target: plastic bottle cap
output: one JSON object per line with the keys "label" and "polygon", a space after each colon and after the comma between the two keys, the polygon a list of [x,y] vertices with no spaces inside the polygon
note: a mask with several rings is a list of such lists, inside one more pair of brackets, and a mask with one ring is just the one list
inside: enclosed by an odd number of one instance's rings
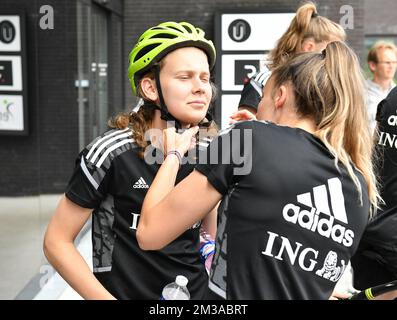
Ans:
{"label": "plastic bottle cap", "polygon": [[179,275],[177,276],[175,281],[177,285],[182,286],[186,286],[188,282],[188,280],[185,276]]}

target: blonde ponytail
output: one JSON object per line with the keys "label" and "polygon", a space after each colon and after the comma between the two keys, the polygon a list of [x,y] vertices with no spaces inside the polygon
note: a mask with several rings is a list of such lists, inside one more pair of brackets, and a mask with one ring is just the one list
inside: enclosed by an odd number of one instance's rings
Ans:
{"label": "blonde ponytail", "polygon": [[346,36],[345,32],[340,25],[324,17],[318,15],[316,6],[313,2],[309,1],[298,8],[296,14],[287,30],[279,40],[275,48],[270,52],[269,57],[270,63],[269,65],[270,69],[275,68],[284,62],[296,53],[300,51],[303,41],[308,38],[312,38],[317,43],[324,41],[341,40],[341,41],[345,40]]}
{"label": "blonde ponytail", "polygon": [[338,161],[344,165],[356,186],[361,198],[363,193],[360,182],[353,169],[353,165],[361,172],[368,186],[368,194],[373,209],[377,209],[380,198],[377,187],[376,179],[372,163],[373,142],[368,122],[368,117],[364,99],[365,94],[364,78],[356,55],[344,42],[331,42],[322,53],[308,53],[299,55],[277,68],[273,72],[276,87],[289,82],[295,87],[295,102],[298,114],[313,119],[317,127],[316,135],[321,139],[335,158],[335,164],[338,168]]}

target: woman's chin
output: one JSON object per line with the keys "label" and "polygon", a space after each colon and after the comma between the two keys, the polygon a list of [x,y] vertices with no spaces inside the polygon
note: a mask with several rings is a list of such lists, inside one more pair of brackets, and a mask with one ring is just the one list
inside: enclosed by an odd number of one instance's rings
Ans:
{"label": "woman's chin", "polygon": [[187,125],[196,125],[204,119],[206,114],[200,114],[198,115],[186,117],[180,117],[178,118],[181,123]]}

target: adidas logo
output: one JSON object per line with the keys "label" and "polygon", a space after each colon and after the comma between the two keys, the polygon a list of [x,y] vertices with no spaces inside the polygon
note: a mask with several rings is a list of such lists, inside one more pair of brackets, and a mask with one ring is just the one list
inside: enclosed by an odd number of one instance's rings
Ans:
{"label": "adidas logo", "polygon": [[148,189],[149,187],[149,185],[147,185],[146,181],[145,181],[142,176],[138,181],[137,180],[133,186],[134,190],[135,188]]}
{"label": "adidas logo", "polygon": [[[344,198],[341,181],[337,178],[332,178],[327,181],[327,185],[321,185],[313,188],[313,191],[297,195],[297,202],[305,206],[305,209],[295,204],[290,203],[284,206],[282,214],[284,219],[288,222],[298,225],[303,228],[327,238],[331,238],[332,240],[349,248],[353,243],[354,235],[354,231],[336,222],[348,223],[344,202]],[[307,206],[310,210],[306,210]]]}

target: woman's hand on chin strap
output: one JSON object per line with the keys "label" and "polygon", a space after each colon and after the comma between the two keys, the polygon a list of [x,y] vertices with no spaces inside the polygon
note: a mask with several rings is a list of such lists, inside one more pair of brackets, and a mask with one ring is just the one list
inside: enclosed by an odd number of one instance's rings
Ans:
{"label": "woman's hand on chin strap", "polygon": [[164,155],[171,151],[177,151],[183,156],[186,152],[194,147],[196,143],[195,135],[196,135],[199,129],[197,125],[186,130],[181,134],[177,133],[175,128],[171,127],[163,130],[163,151]]}
{"label": "woman's hand on chin strap", "polygon": [[249,111],[247,110],[239,110],[231,114],[229,124],[233,124],[238,122],[241,121],[251,120],[255,120],[257,119],[255,115]]}

